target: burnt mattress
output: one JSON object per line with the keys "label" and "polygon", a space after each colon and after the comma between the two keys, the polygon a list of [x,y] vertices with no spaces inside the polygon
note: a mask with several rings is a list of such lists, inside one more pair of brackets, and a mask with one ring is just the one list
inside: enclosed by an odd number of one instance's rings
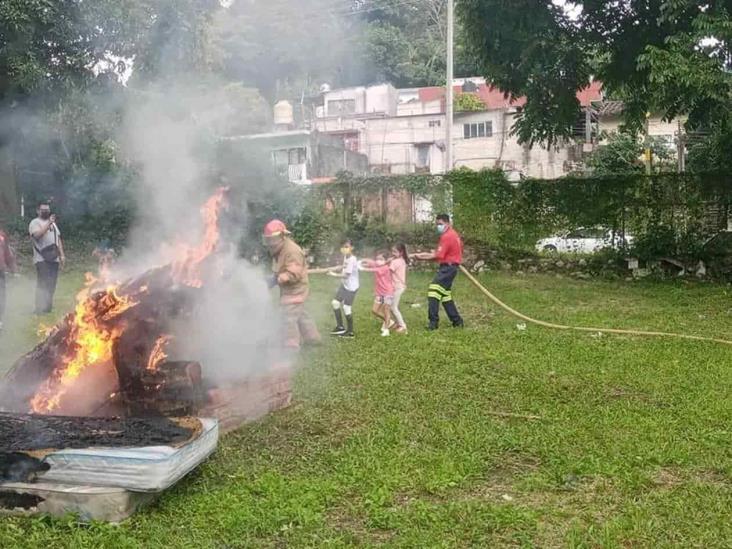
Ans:
{"label": "burnt mattress", "polygon": [[32,482],[57,483],[66,485],[114,487],[139,492],[158,492],[170,487],[207,458],[215,450],[218,440],[218,422],[214,419],[182,418],[132,418],[120,419],[98,418],[66,418],[43,416],[16,416],[3,413],[0,418],[0,485],[4,482]]}

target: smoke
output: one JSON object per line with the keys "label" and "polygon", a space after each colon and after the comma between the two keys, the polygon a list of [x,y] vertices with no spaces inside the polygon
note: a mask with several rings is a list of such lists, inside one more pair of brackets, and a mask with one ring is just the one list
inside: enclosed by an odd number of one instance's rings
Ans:
{"label": "smoke", "polygon": [[[90,209],[97,203],[106,215],[105,195],[132,193],[136,212],[126,245],[112,273],[112,280],[122,281],[176,260],[182,243],[195,246],[203,234],[200,206],[221,184],[232,184],[232,201],[222,223],[222,240],[214,257],[218,276],[200,290],[194,316],[170,326],[175,338],[167,349],[171,360],[200,360],[206,377],[218,383],[242,378],[263,371],[280,358],[281,334],[279,313],[265,284],[263,270],[236,255],[238,243],[256,221],[251,217],[250,204],[266,204],[273,190],[262,184],[266,165],[271,174],[269,151],[231,151],[222,156],[221,137],[270,130],[270,107],[261,97],[266,96],[271,102],[296,90],[298,96],[330,79],[326,75],[336,53],[347,59],[349,46],[339,33],[317,32],[303,24],[298,2],[277,0],[277,10],[269,10],[260,2],[244,2],[234,15],[221,8],[216,15],[217,47],[227,47],[218,75],[203,71],[180,53],[186,26],[172,24],[150,40],[139,39],[150,50],[130,58],[124,69],[125,87],[111,81],[79,93],[67,109],[43,120],[46,112],[40,107],[27,116],[15,107],[11,128],[33,127],[35,134],[24,136],[23,166],[31,166],[35,158],[48,159],[48,172],[35,194],[48,197],[62,175],[73,192],[98,194]],[[59,157],[69,166],[79,166],[84,139],[78,140],[79,150],[67,147],[71,138],[90,128],[103,128],[108,137],[96,153],[106,155],[109,166],[131,168],[132,184],[123,178],[107,177],[86,171],[58,174],[51,165]],[[324,12],[316,20],[338,31],[339,19]],[[315,14],[332,4],[331,0],[313,0],[309,4]],[[268,25],[257,25],[258,15],[270,17]],[[48,146],[55,154],[36,154]],[[296,37],[286,35],[290,29],[297,29]],[[126,233],[127,227],[118,227],[117,234]],[[249,14],[247,4],[259,10]],[[297,74],[285,75],[292,68]]]}
{"label": "smoke", "polygon": [[[180,243],[195,247],[204,235],[200,207],[222,182],[216,164],[218,155],[215,134],[222,121],[231,116],[231,106],[225,102],[214,103],[207,89],[180,82],[167,83],[165,94],[154,91],[135,94],[124,115],[120,135],[123,152],[135,164],[139,177],[135,187],[138,218],[131,231],[129,243],[115,271],[116,277],[132,276],[153,267],[180,260]],[[261,270],[236,254],[237,244],[244,234],[248,224],[246,202],[254,198],[256,185],[250,184],[232,194],[233,200],[222,213],[220,220],[221,239],[217,250],[209,260],[216,264],[206,270],[212,274],[200,290],[193,316],[170,326],[174,337],[168,350],[170,360],[200,360],[206,378],[215,382],[242,379],[267,369],[275,359],[273,352],[278,346],[278,310],[274,307]]]}
{"label": "smoke", "polygon": [[[259,181],[260,166],[271,161],[267,151],[250,151],[250,157],[238,159],[234,167],[222,166],[221,137],[250,129],[270,129],[270,108],[256,93],[211,75],[198,79],[182,70],[175,74],[167,70],[163,79],[139,84],[132,75],[117,137],[121,155],[133,166],[138,176],[135,183],[136,220],[123,254],[113,273],[114,278],[123,279],[145,272],[149,268],[180,260],[180,244],[198,246],[204,230],[200,208],[218,186],[233,185],[228,204],[220,218],[220,242],[205,271],[209,274],[198,294],[193,314],[185,319],[176,321],[170,327],[173,338],[166,351],[170,360],[193,360],[201,362],[205,378],[215,383],[224,383],[243,379],[265,371],[280,359],[281,337],[279,312],[266,285],[262,268],[253,265],[237,254],[238,244],[250,226],[248,204],[262,201],[267,192]],[[167,49],[164,43],[159,54],[163,66],[172,64],[163,57]]]}

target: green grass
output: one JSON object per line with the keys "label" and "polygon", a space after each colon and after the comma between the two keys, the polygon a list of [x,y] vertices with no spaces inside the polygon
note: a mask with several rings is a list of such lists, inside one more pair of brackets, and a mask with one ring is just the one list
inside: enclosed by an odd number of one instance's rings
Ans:
{"label": "green grass", "polygon": [[[426,308],[411,308],[409,302],[422,303],[428,275],[412,274],[404,310],[412,332],[406,337],[379,338],[377,324],[369,318],[369,288],[357,297],[357,340],[328,342],[324,347],[304,354],[293,407],[224,437],[215,456],[152,506],[120,526],[78,524],[72,519],[5,519],[0,522],[0,547],[299,547],[388,545],[398,547],[728,547],[732,545],[732,427],[730,347],[695,342],[557,332],[531,326],[519,331],[517,321],[484,301],[463,277],[458,279],[455,297],[470,327],[456,332],[445,324],[437,333],[424,332]],[[531,316],[559,322],[678,331],[732,339],[732,309],[728,287],[704,284],[584,282],[550,276],[486,275],[482,280],[508,303]],[[324,331],[332,326],[328,311],[333,281],[317,277],[311,305]],[[4,350],[11,333],[15,350],[28,348],[34,340],[29,320],[24,318],[0,342]],[[496,413],[539,415],[541,420],[499,417]],[[78,277],[65,282],[63,298],[68,302]]]}

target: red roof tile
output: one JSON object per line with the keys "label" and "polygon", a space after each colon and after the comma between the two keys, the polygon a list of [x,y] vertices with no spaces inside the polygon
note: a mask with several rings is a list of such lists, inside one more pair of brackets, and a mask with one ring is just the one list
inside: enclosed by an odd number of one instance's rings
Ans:
{"label": "red roof tile", "polygon": [[[485,84],[480,84],[478,88],[477,94],[485,104],[488,109],[499,109],[509,107],[516,107],[523,106],[526,102],[526,97],[510,98],[506,98],[503,91],[491,85]],[[602,83],[598,81],[593,81],[589,86],[577,93],[577,98],[583,107],[589,106],[594,101],[598,101],[602,99]],[[429,102],[442,99],[444,98],[445,92],[443,87],[432,86],[417,89],[420,102]],[[454,90],[455,94],[462,93],[462,86],[454,86]]]}

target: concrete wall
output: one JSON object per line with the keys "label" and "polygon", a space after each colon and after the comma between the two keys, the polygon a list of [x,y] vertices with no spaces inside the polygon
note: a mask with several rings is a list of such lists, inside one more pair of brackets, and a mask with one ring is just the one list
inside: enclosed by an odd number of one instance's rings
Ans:
{"label": "concrete wall", "polygon": [[331,109],[330,102],[334,101],[349,100],[353,100],[355,104],[355,109],[353,114],[357,115],[362,114],[383,113],[390,116],[396,116],[396,107],[398,100],[398,91],[390,84],[381,84],[376,86],[347,88],[327,92],[324,96],[324,116],[327,117],[337,116],[339,114]]}
{"label": "concrete wall", "polygon": [[[683,126],[686,120],[685,116],[668,122],[664,121],[657,115],[652,115],[648,122],[648,132],[650,136],[666,137],[670,139],[674,139],[678,131],[678,121],[680,120]],[[606,116],[599,119],[599,132],[614,133],[619,132],[620,126],[623,122],[622,116]]]}
{"label": "concrete wall", "polygon": [[434,101],[424,102],[416,101],[401,103],[397,106],[397,116],[409,116],[427,114],[433,114],[437,115],[442,114],[443,109],[442,100],[436,100]]}
{"label": "concrete wall", "polygon": [[444,152],[441,147],[444,142],[444,114],[433,115],[403,116],[368,120],[360,142],[361,152],[367,155],[372,166],[391,165],[391,173],[405,174],[414,172],[420,160],[419,155],[419,148],[427,148],[427,163],[430,173],[444,173]]}
{"label": "concrete wall", "polygon": [[[317,129],[323,132],[336,132],[353,131],[359,134],[358,151],[367,156],[372,171],[400,174],[414,173],[425,158],[425,147],[429,172],[434,174],[445,173],[445,129],[446,117],[441,111],[441,101],[424,103],[412,101],[398,105],[399,116],[377,116],[322,118],[316,121]],[[475,170],[500,167],[518,177],[556,178],[566,175],[571,154],[569,143],[549,150],[538,146],[528,149],[518,143],[515,137],[509,135],[516,117],[513,112],[500,109],[471,113],[456,113],[453,129],[454,168],[467,167]],[[492,128],[492,136],[464,139],[464,124],[470,124],[490,121]]]}
{"label": "concrete wall", "polygon": [[404,225],[414,222],[413,197],[408,191],[401,191],[395,191],[379,192],[371,194],[362,198],[361,206],[361,213],[375,219],[385,220],[388,225]]}
{"label": "concrete wall", "polygon": [[[569,143],[556,148],[547,148],[536,146],[529,148],[519,144],[516,137],[509,134],[515,121],[515,115],[502,110],[494,110],[475,113],[464,113],[456,115],[453,131],[454,141],[454,168],[465,167],[475,170],[486,168],[500,167],[511,174],[529,177],[553,179],[567,174],[567,162],[570,157]],[[489,121],[492,123],[493,133],[491,137],[465,139],[463,130],[464,125]]]}
{"label": "concrete wall", "polygon": [[311,161],[312,165],[310,175],[312,177],[331,177],[336,175],[340,171],[347,170],[356,174],[364,174],[368,173],[368,160],[366,156],[361,154],[324,144],[319,144],[313,152]]}

